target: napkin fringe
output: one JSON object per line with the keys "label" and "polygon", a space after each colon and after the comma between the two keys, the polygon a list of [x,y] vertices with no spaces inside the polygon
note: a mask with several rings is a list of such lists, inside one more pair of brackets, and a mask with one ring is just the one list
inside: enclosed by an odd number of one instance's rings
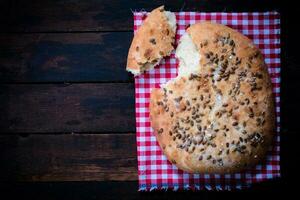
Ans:
{"label": "napkin fringe", "polygon": [[[168,191],[186,191],[191,190],[196,191],[200,191],[201,189],[200,185],[196,184],[192,186],[188,184],[185,184],[181,190],[179,186],[167,187],[169,186],[163,186],[151,185],[151,187],[145,186],[139,186],[138,192],[148,192],[163,191],[167,192]],[[217,185],[214,187],[211,186],[207,184],[204,186],[205,190],[210,191],[214,190],[221,191],[228,191],[237,190],[241,190],[244,188],[249,188],[250,186],[250,184],[243,185],[243,186],[240,184],[234,186],[226,185],[222,188],[222,186],[221,185]]]}

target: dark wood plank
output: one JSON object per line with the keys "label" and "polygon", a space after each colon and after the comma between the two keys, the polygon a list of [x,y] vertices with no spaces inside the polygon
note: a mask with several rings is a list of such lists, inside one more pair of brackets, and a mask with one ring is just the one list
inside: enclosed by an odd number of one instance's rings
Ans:
{"label": "dark wood plank", "polygon": [[[136,138],[135,134],[64,134],[60,135],[30,135],[26,137],[15,135],[0,135],[0,180],[11,181],[91,181],[120,180],[124,181],[137,179],[137,171]],[[297,156],[297,143],[299,139],[297,132],[282,132],[281,170],[282,176],[286,181],[286,177],[293,177],[294,173],[297,169],[297,165],[290,165],[292,159],[296,164],[299,160],[299,156]]]}
{"label": "dark wood plank", "polygon": [[[136,134],[63,134],[61,135],[30,135],[26,137],[15,135],[0,135],[0,180],[11,181],[93,181],[120,180],[124,181],[137,179],[137,173]],[[291,164],[291,160],[296,164],[299,160],[297,152],[299,137],[297,132],[282,132],[281,172],[283,178],[293,177],[298,165]]]}
{"label": "dark wood plank", "polygon": [[225,11],[229,12],[236,11],[262,11],[280,9],[279,0],[272,1],[264,0],[246,0],[242,1],[230,0],[225,1],[219,0],[208,0],[200,1],[194,0],[186,1],[182,0],[178,1],[170,0],[141,1],[115,0],[64,0],[45,0],[41,1],[33,0],[24,1],[20,0],[12,0],[2,3],[0,10],[1,32],[34,32],[57,31],[125,31],[132,30],[133,25],[132,14],[131,10],[139,10],[144,9],[148,11],[161,5],[166,5],[166,8],[175,11],[183,10],[190,11],[204,11],[208,12],[215,11]]}
{"label": "dark wood plank", "polygon": [[4,84],[0,85],[0,108],[1,112],[0,119],[0,133],[45,133],[68,132],[135,132],[134,85],[127,83],[107,83],[105,84],[19,84]]}
{"label": "dark wood plank", "polygon": [[13,181],[83,181],[87,180],[92,181],[119,180],[137,180],[137,162],[135,134],[87,134],[83,135],[75,134],[65,134],[63,135],[32,135],[25,137],[5,135],[0,135],[0,157],[1,167],[0,180]]}
{"label": "dark wood plank", "polygon": [[254,184],[251,188],[240,191],[223,192],[221,191],[216,192],[204,191],[195,192],[193,191],[180,191],[176,192],[170,191],[163,191],[159,192],[155,191],[145,193],[137,191],[138,184],[137,181],[126,181],[104,182],[65,182],[53,183],[55,182],[47,183],[36,182],[24,183],[9,183],[1,184],[2,193],[12,198],[24,198],[49,200],[52,199],[73,199],[71,200],[94,199],[140,199],[145,200],[184,199],[210,200],[217,199],[257,199],[257,197],[266,197],[270,199],[275,199],[280,195],[297,195],[297,189],[295,184],[289,184],[287,185],[285,180],[276,179],[278,180],[272,180],[264,183]]}
{"label": "dark wood plank", "polygon": [[108,33],[99,33],[47,34],[0,34],[0,82],[105,82],[109,81],[118,82],[133,82],[132,76],[125,71],[127,54],[133,34],[129,32],[110,32]]}

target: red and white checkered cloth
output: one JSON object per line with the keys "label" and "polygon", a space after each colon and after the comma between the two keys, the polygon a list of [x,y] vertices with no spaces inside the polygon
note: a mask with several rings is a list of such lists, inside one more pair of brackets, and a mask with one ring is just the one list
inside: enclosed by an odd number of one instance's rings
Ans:
{"label": "red and white checkered cloth", "polygon": [[[280,177],[280,73],[280,16],[278,12],[250,13],[208,13],[186,12],[176,13],[177,25],[176,41],[178,41],[188,25],[206,20],[223,24],[237,30],[252,39],[261,50],[264,55],[273,84],[273,89],[276,99],[277,133],[272,148],[268,153],[265,163],[239,173],[222,175],[216,174],[190,174],[180,170],[169,162],[163,154],[153,133],[149,120],[149,100],[151,88],[158,88],[163,83],[177,76],[177,69],[178,63],[173,52],[170,57],[163,60],[159,66],[148,72],[135,78],[135,95],[137,144],[139,188],[140,191],[149,191],[157,189],[173,189],[171,190],[185,189],[202,190],[200,189],[219,190],[224,190],[239,189],[250,186],[252,183],[264,181],[271,178]],[[134,12],[134,30],[136,31],[148,13],[145,12]]]}

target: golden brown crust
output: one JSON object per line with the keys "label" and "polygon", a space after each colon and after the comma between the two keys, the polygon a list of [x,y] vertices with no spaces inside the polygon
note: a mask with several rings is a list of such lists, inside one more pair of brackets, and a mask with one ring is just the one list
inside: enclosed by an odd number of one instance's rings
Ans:
{"label": "golden brown crust", "polygon": [[168,19],[165,14],[164,6],[155,9],[150,13],[136,32],[129,50],[127,61],[127,65],[126,69],[136,75],[143,73],[151,65],[155,64],[162,58],[170,54],[173,49],[174,49],[173,44],[175,40],[175,32],[169,24]]}
{"label": "golden brown crust", "polygon": [[187,30],[200,53],[200,61],[199,74],[194,74],[184,77],[179,77],[175,80],[166,84],[163,89],[153,89],[150,98],[150,121],[158,141],[168,159],[182,170],[194,173],[229,173],[241,171],[247,166],[256,164],[264,158],[273,138],[275,123],[275,112],[271,81],[262,55],[258,48],[246,37],[231,28],[222,25],[206,22],[193,25]]}

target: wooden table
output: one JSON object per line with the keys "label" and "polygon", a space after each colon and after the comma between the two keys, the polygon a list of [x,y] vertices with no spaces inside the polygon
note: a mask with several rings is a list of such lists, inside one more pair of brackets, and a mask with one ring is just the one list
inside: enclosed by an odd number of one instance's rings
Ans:
{"label": "wooden table", "polygon": [[[210,0],[206,1],[146,1],[106,0],[58,0],[30,1],[9,0],[0,2],[0,152],[0,169],[1,191],[13,195],[27,195],[33,198],[53,199],[59,197],[75,199],[89,198],[127,198],[131,199],[144,198],[206,198],[210,195],[217,197],[228,196],[232,193],[191,192],[167,193],[159,192],[147,194],[137,192],[137,163],[135,129],[134,88],[133,77],[125,71],[127,53],[133,34],[133,19],[131,11],[143,8],[148,11],[163,4],[172,11],[184,10],[189,11],[265,11],[276,10],[282,13],[282,162],[282,178],[261,184],[257,184],[245,192],[252,196],[254,191],[262,191],[267,194],[282,192],[293,186],[288,180],[294,174],[296,167],[288,162],[292,158],[297,159],[296,152],[297,122],[299,117],[291,117],[300,111],[296,105],[300,100],[299,95],[295,94],[292,99],[287,97],[288,93],[298,93],[300,84],[299,78],[300,68],[296,58],[299,42],[296,24],[298,7],[291,4],[280,5],[278,1],[257,0],[229,1]],[[245,195],[241,192],[234,192],[239,196]]]}

